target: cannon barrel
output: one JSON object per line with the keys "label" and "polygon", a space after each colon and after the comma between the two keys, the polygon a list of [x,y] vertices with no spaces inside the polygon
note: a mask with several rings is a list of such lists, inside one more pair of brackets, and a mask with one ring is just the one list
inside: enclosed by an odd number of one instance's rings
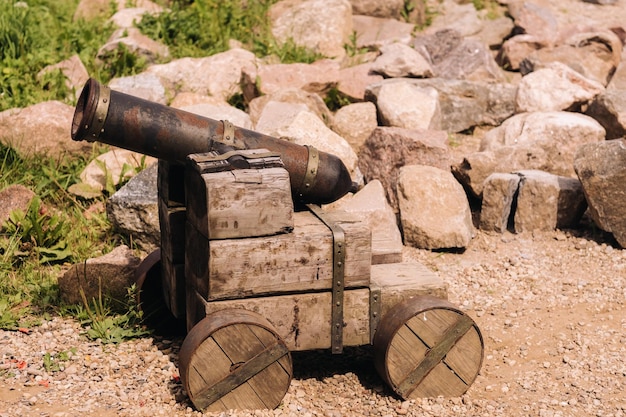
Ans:
{"label": "cannon barrel", "polygon": [[213,151],[223,152],[230,149],[257,149],[262,148],[279,153],[290,177],[292,194],[296,200],[304,203],[327,204],[340,198],[347,193],[356,190],[346,167],[337,156],[317,150],[310,146],[304,146],[246,129],[237,127],[226,121],[218,121],[112,90],[90,78],[86,83],[78,100],[72,123],[71,136],[74,141],[97,141],[173,162],[184,163],[188,155]]}

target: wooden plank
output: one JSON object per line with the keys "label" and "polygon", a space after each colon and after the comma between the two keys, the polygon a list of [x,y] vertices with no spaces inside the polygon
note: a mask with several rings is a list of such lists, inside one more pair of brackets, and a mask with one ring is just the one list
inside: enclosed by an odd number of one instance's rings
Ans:
{"label": "wooden plank", "polygon": [[427,376],[424,380],[407,398],[430,398],[439,396],[450,397],[458,397],[467,391],[468,386],[460,379],[441,361]]}
{"label": "wooden plank", "polygon": [[[209,275],[207,292],[203,292],[202,284],[198,283],[198,290],[207,300],[216,300],[230,298],[239,298],[285,292],[297,292],[330,289],[332,284],[333,260],[332,233],[322,222],[309,212],[299,212],[294,214],[294,229],[292,233],[263,237],[239,239],[211,240],[208,256],[201,253],[205,249],[196,246],[195,262],[209,262],[207,267],[196,267],[208,270]],[[345,269],[345,287],[350,288],[370,286],[371,245],[370,231],[367,225],[347,213],[341,215],[333,214],[333,218],[343,228],[346,238]],[[187,246],[198,245],[199,238],[192,243],[188,240]]]}
{"label": "wooden plank", "polygon": [[185,300],[186,296],[185,269],[185,264],[181,263],[175,263],[166,257],[161,258],[164,277],[163,281],[165,294],[165,300],[174,317],[181,319],[185,316]]}
{"label": "wooden plank", "polygon": [[[253,311],[266,318],[275,328],[279,335],[283,339],[290,351],[298,351],[330,348],[331,344],[331,291],[316,293],[293,294],[243,299],[204,302],[207,315],[227,308],[238,308]],[[369,289],[345,290],[344,297],[344,346],[361,346],[369,343]]]}
{"label": "wooden plank", "polygon": [[159,199],[158,203],[161,244],[160,244],[162,256],[166,257],[176,263],[183,263],[185,254],[185,231],[186,209],[184,206],[178,206],[170,207],[163,200]]}
{"label": "wooden plank", "polygon": [[462,339],[457,342],[448,353],[444,361],[467,385],[471,385],[477,375],[482,363],[483,353],[483,342],[475,327],[467,332]]}
{"label": "wooden plank", "polygon": [[428,348],[407,326],[402,326],[397,332],[388,348],[387,359],[387,366],[390,380],[396,382],[403,381],[416,365],[422,362],[427,352]]}
{"label": "wooden plank", "polygon": [[202,234],[209,239],[222,239],[265,236],[288,232],[293,229],[293,204],[288,172],[282,167],[261,169],[243,169],[199,175],[194,168],[189,168],[186,175],[187,213],[189,222]]}
{"label": "wooden plank", "polygon": [[185,205],[185,189],[184,185],[185,181],[185,165],[177,163],[169,162],[160,158],[158,162],[157,181],[158,197],[169,207],[179,206],[180,207]]}
{"label": "wooden plank", "polygon": [[382,307],[381,312],[383,317],[393,306],[410,297],[428,295],[443,299],[447,299],[447,284],[436,274],[420,263],[412,262],[404,262],[395,264],[371,265],[371,288],[378,288],[382,290]]}

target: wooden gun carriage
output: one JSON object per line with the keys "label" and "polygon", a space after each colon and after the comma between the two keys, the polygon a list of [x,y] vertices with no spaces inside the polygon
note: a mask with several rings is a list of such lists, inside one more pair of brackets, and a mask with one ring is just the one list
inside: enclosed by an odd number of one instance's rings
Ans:
{"label": "wooden gun carriage", "polygon": [[[373,345],[374,364],[383,379],[402,398],[462,395],[470,386],[481,368],[484,342],[475,321],[446,300],[446,288],[436,276],[418,263],[401,263],[401,253],[373,252],[371,232],[368,223],[346,212],[325,210],[317,203],[335,199],[346,193],[331,187],[332,198],[317,193],[307,200],[306,192],[294,191],[293,160],[288,165],[281,150],[230,146],[226,149],[193,149],[183,161],[159,153],[158,192],[161,247],[144,260],[137,271],[141,305],[147,315],[157,319],[156,325],[180,326],[187,332],[178,359],[183,386],[196,408],[203,411],[277,408],[289,388],[293,373],[291,352],[327,349],[333,354],[341,354],[344,347]],[[82,137],[81,128],[93,126],[92,116],[101,119],[99,129],[110,134],[106,113],[96,107],[90,116],[89,103],[102,101],[92,86],[80,97],[71,136],[78,141]],[[317,162],[330,159],[309,146],[300,187],[315,188],[315,174],[324,167]],[[223,145],[226,136],[246,135],[225,121],[219,122],[211,139]],[[114,92],[106,92],[106,102],[116,102]]]}

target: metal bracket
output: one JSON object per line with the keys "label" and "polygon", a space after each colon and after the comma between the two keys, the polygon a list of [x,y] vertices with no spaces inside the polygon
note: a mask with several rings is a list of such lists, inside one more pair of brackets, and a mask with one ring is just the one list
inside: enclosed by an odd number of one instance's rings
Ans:
{"label": "metal bracket", "polygon": [[307,204],[308,209],[328,227],[332,233],[333,239],[333,271],[331,316],[331,350],[333,354],[340,354],[343,350],[343,333],[344,323],[343,319],[344,315],[343,307],[344,299],[345,254],[345,234],[343,229],[337,224],[330,220],[324,211],[318,206],[311,204]]}
{"label": "metal bracket", "polygon": [[370,343],[373,343],[374,336],[379,324],[381,317],[381,311],[382,307],[381,298],[381,289],[378,287],[370,287]]}
{"label": "metal bracket", "polygon": [[308,150],[308,159],[303,179],[298,191],[300,197],[306,195],[309,190],[312,189],[316,182],[320,158],[319,155],[319,151],[315,147],[308,145],[304,145]]}
{"label": "metal bracket", "polygon": [[221,120],[223,126],[222,135],[216,135],[208,137],[208,149],[213,151],[214,147],[214,143],[218,143],[226,146],[231,149],[241,150],[246,148],[245,143],[241,140],[236,138],[235,133],[235,127],[230,121],[226,120]]}
{"label": "metal bracket", "polygon": [[109,108],[111,91],[109,87],[101,84],[99,91],[93,119],[90,126],[87,126],[86,140],[89,142],[93,142],[98,140],[99,136],[103,131],[103,127],[105,123]]}

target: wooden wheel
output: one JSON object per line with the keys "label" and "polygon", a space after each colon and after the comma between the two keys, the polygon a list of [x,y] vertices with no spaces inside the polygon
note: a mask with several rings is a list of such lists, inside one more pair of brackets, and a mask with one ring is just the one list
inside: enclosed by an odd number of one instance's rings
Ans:
{"label": "wooden wheel", "polygon": [[279,405],[289,387],[293,373],[290,353],[284,342],[266,319],[255,313],[240,309],[227,309],[212,313],[197,323],[190,331],[184,341],[179,354],[179,363],[181,378],[187,393],[195,407],[201,411],[225,411],[231,409],[274,409]]}
{"label": "wooden wheel", "polygon": [[409,299],[393,307],[382,319],[376,331],[373,342],[375,366],[380,375],[398,395],[405,399],[410,399],[441,396],[450,397],[459,396],[466,392],[477,376],[482,364],[484,346],[482,336],[475,322],[467,315],[445,300],[427,296],[422,296]]}
{"label": "wooden wheel", "polygon": [[162,276],[161,251],[158,249],[149,254],[140,264],[137,268],[134,276],[137,289],[136,301],[143,314],[144,323],[158,334],[165,335],[183,335],[185,330],[185,325],[183,321],[177,319],[166,306],[163,290]]}

